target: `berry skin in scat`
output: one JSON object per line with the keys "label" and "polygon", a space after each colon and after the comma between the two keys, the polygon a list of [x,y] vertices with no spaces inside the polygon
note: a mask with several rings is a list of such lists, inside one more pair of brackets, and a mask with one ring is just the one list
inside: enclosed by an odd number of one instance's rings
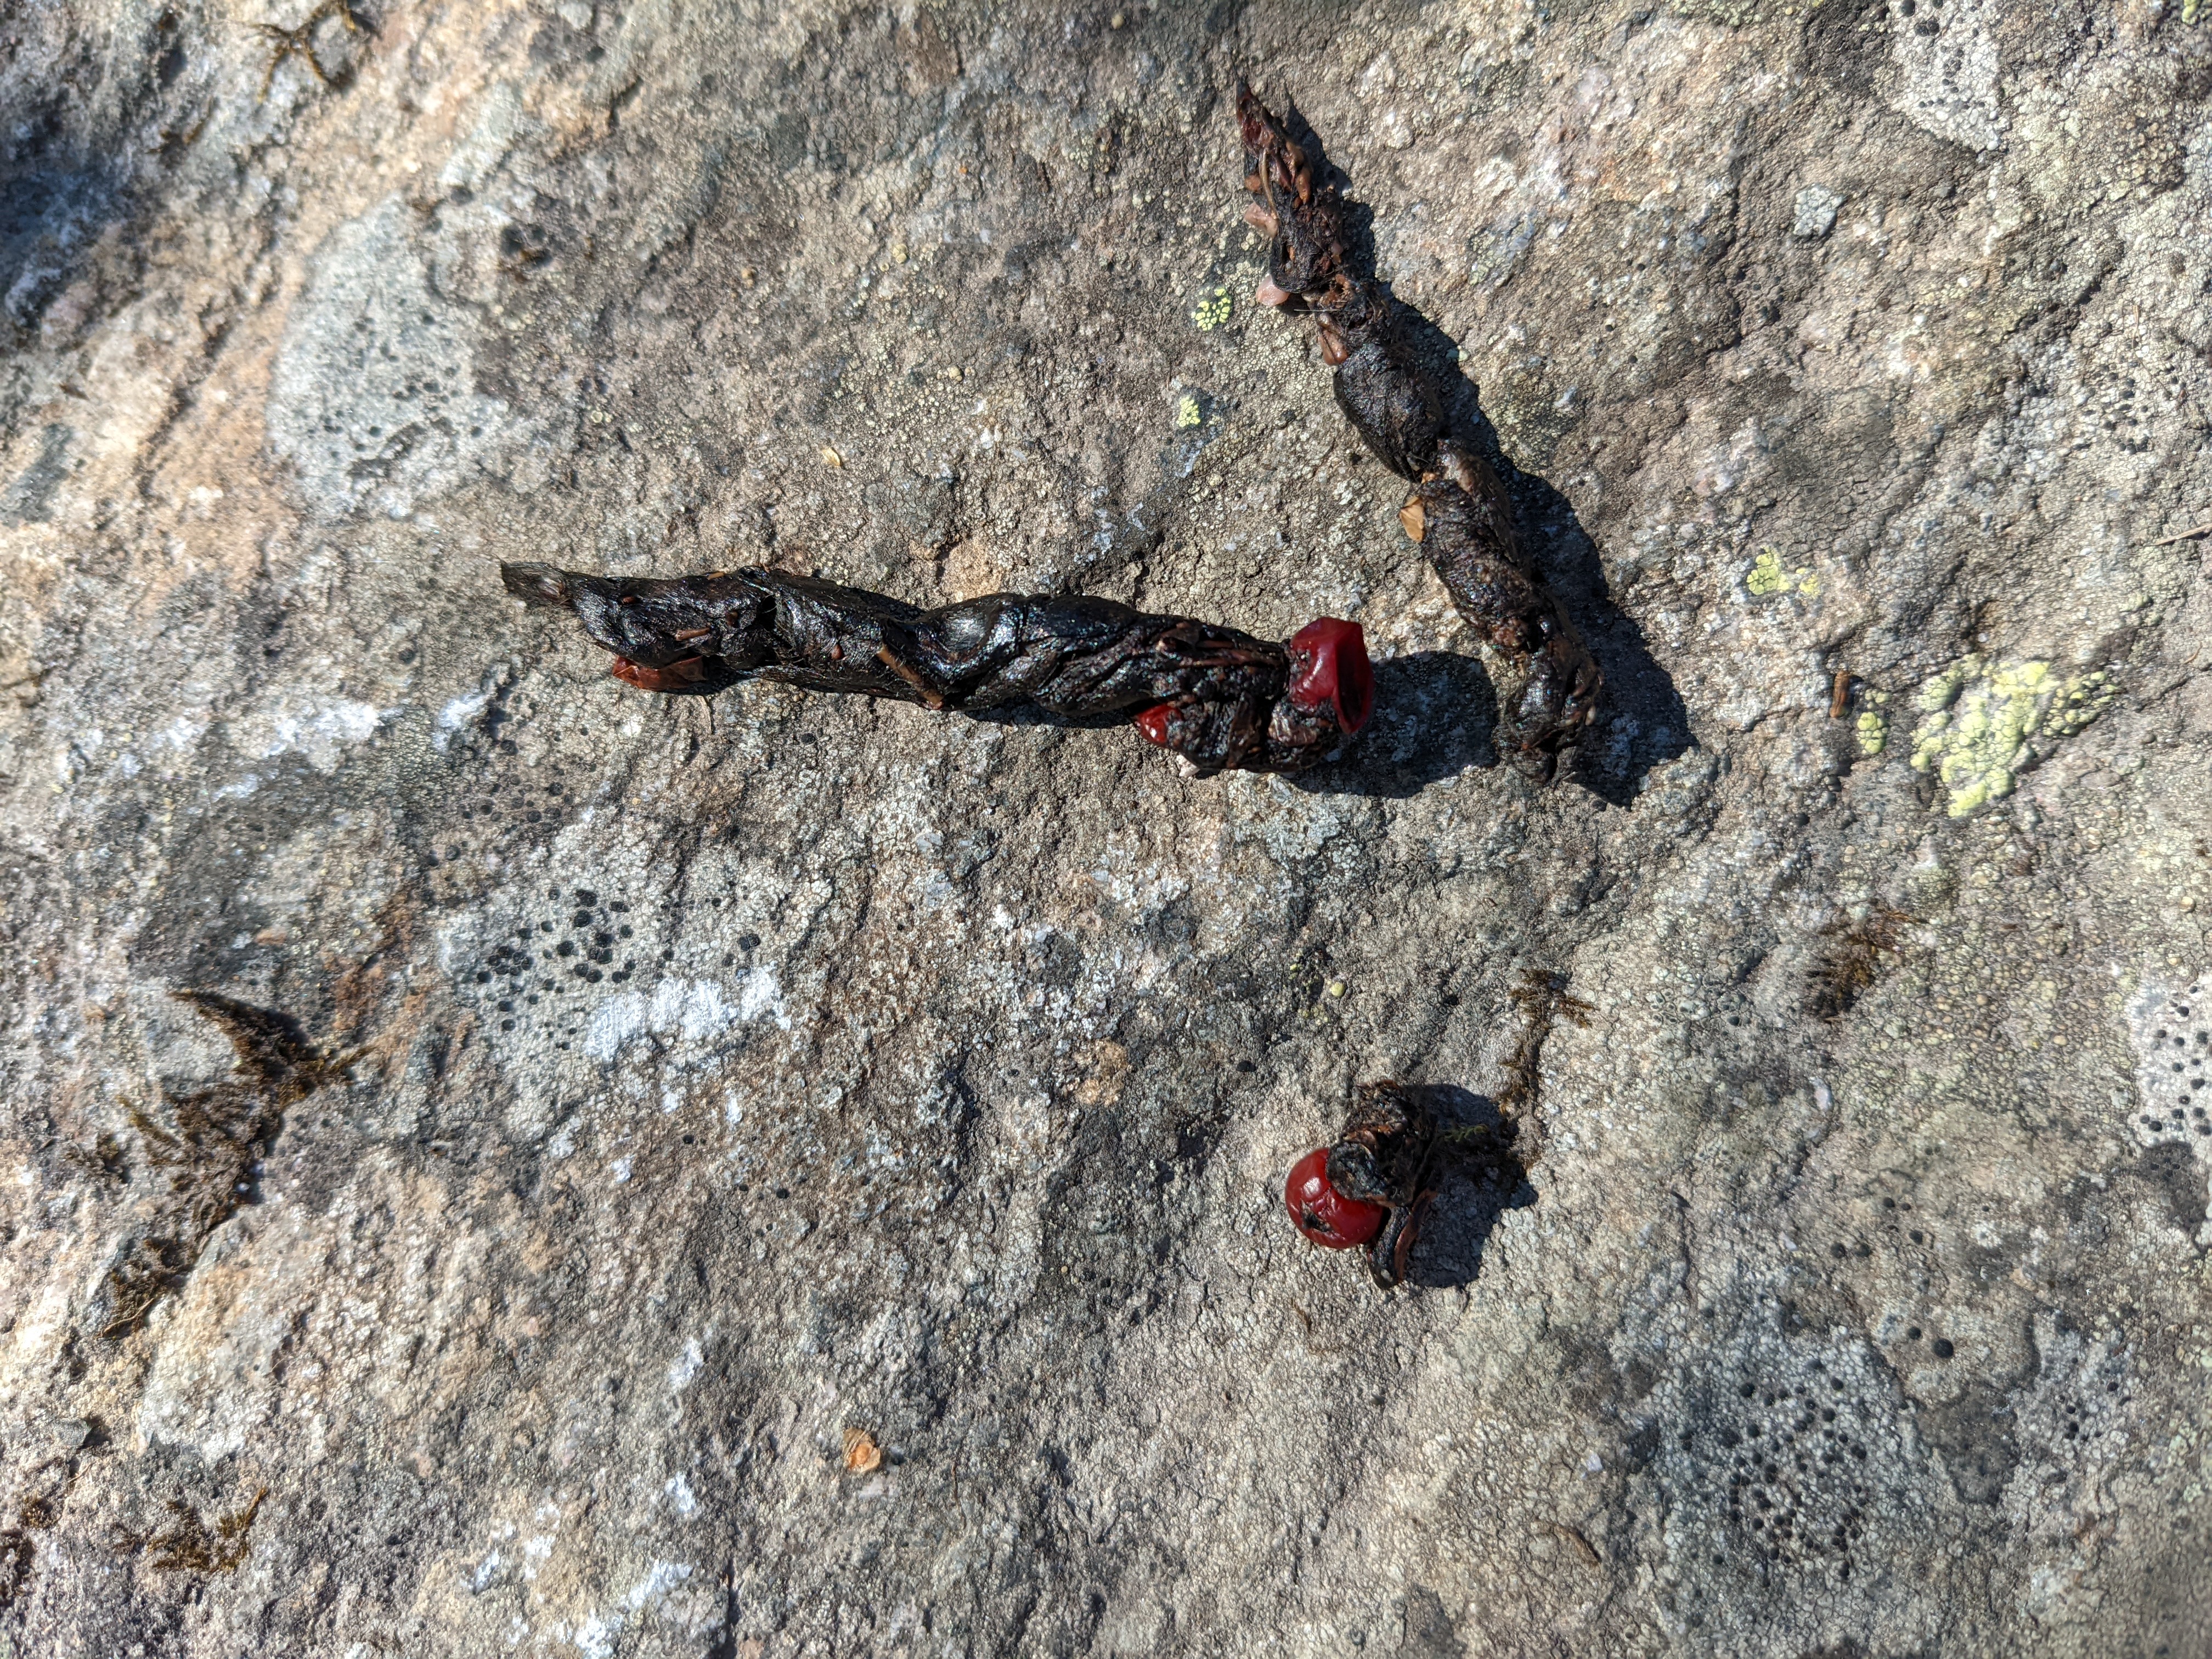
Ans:
{"label": "berry skin in scat", "polygon": [[1289,696],[1295,703],[1310,709],[1331,706],[1346,736],[1357,735],[1371,715],[1374,702],[1374,677],[1359,623],[1325,617],[1304,626],[1288,641],[1291,677]]}
{"label": "berry skin in scat", "polygon": [[1293,1169],[1285,1196],[1294,1224],[1312,1241],[1329,1248],[1364,1247],[1364,1259],[1377,1288],[1392,1290],[1405,1281],[1413,1245],[1437,1193],[1435,1176],[1439,1131],[1435,1115],[1418,1091],[1386,1079],[1356,1088],[1351,1112],[1336,1141],[1304,1156]]}
{"label": "berry skin in scat", "polygon": [[1328,1147],[1316,1147],[1292,1165],[1285,1186],[1285,1202],[1294,1225],[1310,1241],[1328,1249],[1355,1248],[1372,1241],[1382,1228],[1387,1212],[1382,1206],[1343,1197],[1329,1182],[1326,1171]]}

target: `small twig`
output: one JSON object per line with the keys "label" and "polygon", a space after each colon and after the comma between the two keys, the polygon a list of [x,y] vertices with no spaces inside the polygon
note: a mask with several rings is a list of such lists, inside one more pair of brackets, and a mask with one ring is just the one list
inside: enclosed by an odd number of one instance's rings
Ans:
{"label": "small twig", "polygon": [[1834,675],[1829,717],[1832,720],[1842,720],[1847,712],[1853,682],[1853,676],[1846,670]]}
{"label": "small twig", "polygon": [[900,678],[918,690],[925,705],[933,709],[941,710],[945,706],[945,698],[933,689],[919,672],[898,659],[887,646],[878,650],[877,658]]}
{"label": "small twig", "polygon": [[2212,520],[2151,544],[2154,548],[2161,548],[2212,534]]}
{"label": "small twig", "polygon": [[1547,1521],[1541,1524],[1553,1536],[1569,1547],[1585,1567],[1596,1568],[1602,1565],[1602,1559],[1595,1549],[1578,1529],[1557,1521]]}

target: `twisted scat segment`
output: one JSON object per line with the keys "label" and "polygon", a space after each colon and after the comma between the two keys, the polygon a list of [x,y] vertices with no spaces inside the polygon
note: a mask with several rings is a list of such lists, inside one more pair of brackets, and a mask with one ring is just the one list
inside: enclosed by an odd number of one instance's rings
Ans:
{"label": "twisted scat segment", "polygon": [[1248,222],[1269,238],[1268,271],[1255,295],[1262,303],[1313,318],[1338,404],[1370,452],[1390,470],[1416,486],[1400,516],[1409,538],[1421,545],[1470,629],[1498,696],[1496,747],[1505,762],[1534,780],[1545,781],[1595,718],[1603,678],[1582,638],[1521,547],[1504,487],[1470,444],[1449,434],[1443,395],[1406,343],[1401,307],[1381,283],[1352,268],[1344,234],[1342,197],[1283,122],[1240,82],[1236,106],[1247,161]]}
{"label": "twisted scat segment", "polygon": [[854,693],[953,712],[1034,710],[1074,721],[1119,715],[1204,775],[1231,769],[1294,773],[1322,762],[1358,733],[1372,706],[1372,675],[1358,624],[1325,617],[1281,644],[1188,617],[1144,613],[1111,601],[1083,597],[996,594],[932,610],[822,580],[754,567],[669,579],[615,579],[528,562],[501,566],[506,589],[530,606],[568,611],[593,642],[613,655],[612,675],[641,690],[707,696],[746,679],[772,679],[818,691]]}

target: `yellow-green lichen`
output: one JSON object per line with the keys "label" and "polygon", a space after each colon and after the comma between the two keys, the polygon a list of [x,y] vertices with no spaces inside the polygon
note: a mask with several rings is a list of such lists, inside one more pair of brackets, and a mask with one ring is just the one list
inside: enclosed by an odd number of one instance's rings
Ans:
{"label": "yellow-green lichen", "polygon": [[1779,550],[1771,546],[1761,548],[1745,581],[1750,593],[1761,597],[1795,592],[1811,596],[1819,592],[1820,580],[1808,569],[1785,570]]}
{"label": "yellow-green lichen", "polygon": [[1859,694],[1865,708],[1856,722],[1856,734],[1862,755],[1870,757],[1880,755],[1886,748],[1889,730],[1886,709],[1891,697],[1887,691],[1875,687],[1864,687]]}
{"label": "yellow-green lichen", "polygon": [[1200,303],[1192,314],[1192,319],[1200,331],[1210,331],[1225,324],[1231,317],[1234,305],[1229,291],[1224,286],[1214,289],[1211,297]]}
{"label": "yellow-green lichen", "polygon": [[1175,424],[1178,429],[1194,428],[1201,424],[1201,412],[1198,400],[1194,396],[1186,393],[1180,398],[1176,409]]}
{"label": "yellow-green lichen", "polygon": [[2033,740],[2069,736],[2095,720],[2114,696],[2106,676],[2096,672],[2062,678],[2046,660],[1999,662],[1976,654],[1961,659],[1923,686],[1918,698],[1922,717],[1915,732],[1911,764],[1917,770],[1932,771],[1948,793],[1948,813],[1955,818],[2013,792],[2020,772],[2032,763]]}

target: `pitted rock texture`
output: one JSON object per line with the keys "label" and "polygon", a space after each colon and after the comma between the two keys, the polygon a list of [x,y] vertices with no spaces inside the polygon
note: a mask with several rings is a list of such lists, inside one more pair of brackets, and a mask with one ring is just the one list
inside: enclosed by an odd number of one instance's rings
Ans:
{"label": "pitted rock texture", "polygon": [[[0,77],[0,845],[7,901],[0,1376],[0,1649],[13,1655],[1676,1654],[1776,1658],[2202,1653],[2212,1618],[2207,1129],[2195,1073],[2212,951],[2212,597],[2201,574],[2212,514],[2212,27],[2152,4],[1172,6],[362,5],[312,31],[329,84],[244,24],[306,16],[66,1],[12,15]],[[648,574],[768,562],[934,604],[998,589],[1086,591],[1280,637],[1320,613],[1358,617],[1379,657],[1382,712],[1350,759],[1308,778],[1186,781],[1129,732],[974,721],[753,686],[706,702],[634,692],[577,636],[501,597],[501,558]],[[1534,792],[1494,764],[1491,692],[1299,328],[1260,309],[1229,100],[1240,70],[1313,123],[1427,352],[1478,386],[1532,550],[1604,665],[1612,702],[1574,776]],[[1281,1177],[1376,1076],[1434,1088],[1468,1124],[1506,1109],[1516,1164],[1455,1166],[1400,1293],[1292,1234]],[[329,1068],[312,1092],[263,1094],[183,989],[220,993],[290,1020]],[[1532,1040],[1528,973],[1589,1006]],[[848,1428],[885,1454],[847,1473]]]}

